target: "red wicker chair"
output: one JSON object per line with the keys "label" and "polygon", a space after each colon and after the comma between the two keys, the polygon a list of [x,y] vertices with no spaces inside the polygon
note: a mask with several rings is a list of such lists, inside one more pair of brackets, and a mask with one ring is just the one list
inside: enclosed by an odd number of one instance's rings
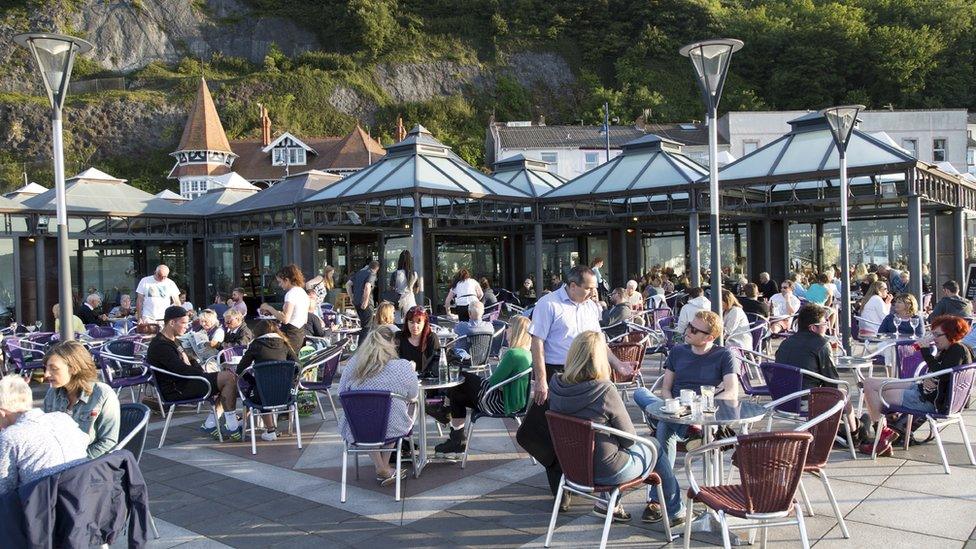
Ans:
{"label": "red wicker chair", "polygon": [[547,410],[546,415],[555,452],[563,473],[555,499],[544,547],[550,546],[563,494],[566,491],[594,501],[602,501],[598,494],[609,493],[608,510],[602,532],[600,548],[606,547],[610,526],[619,497],[626,492],[647,485],[656,486],[664,521],[665,533],[669,542],[673,539],[661,481],[657,474],[652,472],[645,477],[639,477],[619,485],[611,486],[594,485],[593,476],[593,462],[596,431],[631,440],[646,447],[652,463],[657,463],[657,446],[647,439],[596,423]]}
{"label": "red wicker chair", "polygon": [[[690,548],[693,502],[699,502],[716,511],[722,528],[723,545],[727,549],[731,547],[730,530],[762,528],[764,538],[768,527],[797,524],[802,547],[809,549],[809,544],[802,513],[794,509],[796,492],[804,469],[808,449],[813,436],[807,432],[768,432],[732,437],[710,443],[686,454],[685,469],[690,484],[686,505],[687,513],[684,543],[685,549]],[[736,463],[739,469],[741,484],[700,487],[694,478],[692,460],[731,444],[736,446]],[[729,525],[726,516],[744,519],[748,522]],[[789,521],[790,514],[796,517]]]}

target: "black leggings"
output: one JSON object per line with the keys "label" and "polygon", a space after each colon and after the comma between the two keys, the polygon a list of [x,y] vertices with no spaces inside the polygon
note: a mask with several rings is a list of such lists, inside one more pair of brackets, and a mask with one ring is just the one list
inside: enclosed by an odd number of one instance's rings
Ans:
{"label": "black leggings", "polygon": [[464,381],[461,385],[451,388],[447,391],[447,395],[450,400],[450,407],[452,418],[459,419],[465,417],[468,408],[477,410],[482,382],[482,378],[476,374],[469,372],[463,372]]}

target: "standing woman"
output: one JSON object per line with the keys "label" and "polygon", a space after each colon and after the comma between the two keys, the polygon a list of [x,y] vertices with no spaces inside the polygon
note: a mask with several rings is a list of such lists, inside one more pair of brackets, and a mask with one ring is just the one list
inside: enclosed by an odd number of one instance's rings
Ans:
{"label": "standing woman", "polygon": [[426,310],[418,305],[408,310],[405,316],[405,329],[396,333],[399,357],[414,362],[418,373],[423,374],[427,372],[436,372],[440,348],[438,337],[431,330]]}
{"label": "standing woman", "polygon": [[118,397],[108,385],[97,381],[98,374],[90,352],[78,341],[66,341],[55,344],[44,356],[45,373],[44,381],[51,385],[44,398],[43,412],[64,412],[72,416],[80,429],[89,436],[88,457],[94,459],[112,450],[119,440],[120,407]]}
{"label": "standing woman", "polygon": [[263,303],[259,309],[266,315],[274,316],[280,323],[280,329],[294,349],[299,349],[303,346],[305,334],[304,327],[308,320],[309,298],[304,287],[304,276],[296,265],[289,264],[279,270],[275,275],[278,285],[286,292],[281,312],[277,310],[268,303]]}
{"label": "standing woman", "polygon": [[[453,312],[458,318],[459,323],[469,321],[468,306],[472,301],[481,301],[483,297],[483,292],[479,283],[471,277],[470,273],[466,268],[462,268],[458,272],[455,278],[453,287],[449,292],[445,300],[445,310]],[[451,307],[452,299],[454,303],[453,311]]]}
{"label": "standing woman", "polygon": [[334,291],[335,286],[334,277],[335,269],[331,266],[325,265],[322,274],[311,279],[305,285],[306,289],[314,291],[320,302],[325,303],[335,304],[335,295],[338,293]]}
{"label": "standing woman", "polygon": [[[418,283],[419,278],[418,274],[414,269],[412,256],[408,250],[403,250],[398,257],[397,270],[391,275],[390,286],[398,296],[396,304],[400,319],[411,308],[417,305],[414,288]],[[418,286],[417,291],[422,292],[423,290],[422,286]]]}

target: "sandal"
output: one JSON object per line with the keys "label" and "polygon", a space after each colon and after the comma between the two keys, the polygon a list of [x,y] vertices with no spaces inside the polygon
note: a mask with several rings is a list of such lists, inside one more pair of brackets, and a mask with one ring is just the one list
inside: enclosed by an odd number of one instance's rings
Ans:
{"label": "sandal", "polygon": [[401,480],[407,478],[408,470],[405,468],[403,468],[398,471],[400,472],[395,471],[391,473],[388,477],[377,475],[376,479],[378,483],[382,486],[389,486],[395,483],[398,476]]}

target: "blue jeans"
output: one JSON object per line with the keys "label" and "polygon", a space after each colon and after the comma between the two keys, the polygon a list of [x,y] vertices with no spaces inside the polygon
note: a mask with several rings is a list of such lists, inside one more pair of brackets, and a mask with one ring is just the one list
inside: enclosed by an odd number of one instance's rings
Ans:
{"label": "blue jeans", "polygon": [[[688,429],[687,425],[678,424],[667,422],[663,420],[658,420],[656,431],[656,437],[661,449],[663,453],[667,455],[669,466],[673,469],[676,460],[677,446],[678,439],[684,440],[687,434]],[[633,395],[634,402],[641,408],[645,409],[650,405],[663,400],[644,388],[638,388]]]}
{"label": "blue jeans", "polygon": [[618,485],[635,478],[646,475],[650,470],[653,464],[649,463],[649,459],[647,448],[640,444],[635,444],[628,448],[621,449],[620,452],[629,455],[628,462],[618,471],[614,474],[607,477],[594,477],[594,483],[600,485]]}

